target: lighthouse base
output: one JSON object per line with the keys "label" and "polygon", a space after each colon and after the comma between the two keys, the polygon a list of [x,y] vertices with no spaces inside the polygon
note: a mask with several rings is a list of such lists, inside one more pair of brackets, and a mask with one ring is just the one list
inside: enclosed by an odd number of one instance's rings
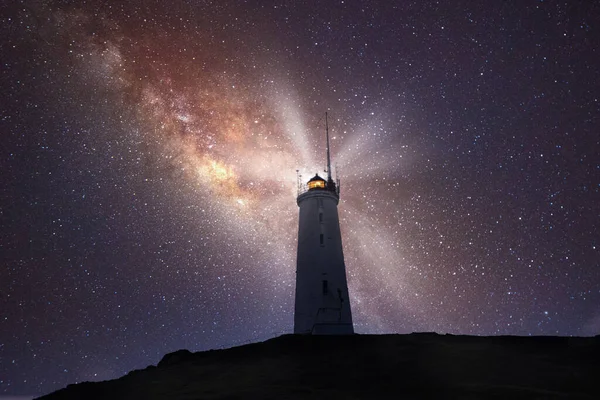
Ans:
{"label": "lighthouse base", "polygon": [[316,335],[350,335],[354,334],[353,326],[351,323],[347,324],[333,323],[320,323],[314,325],[311,334]]}

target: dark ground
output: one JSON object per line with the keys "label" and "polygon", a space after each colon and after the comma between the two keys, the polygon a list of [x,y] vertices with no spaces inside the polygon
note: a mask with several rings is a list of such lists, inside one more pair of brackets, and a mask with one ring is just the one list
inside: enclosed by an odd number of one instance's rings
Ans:
{"label": "dark ground", "polygon": [[43,397],[48,400],[87,399],[319,399],[444,398],[478,399],[483,398],[600,399],[600,336],[587,338],[567,337],[488,337],[441,335],[430,333],[406,335],[302,336],[286,335],[263,342],[229,349],[194,353],[184,350],[166,355],[157,365],[134,371],[116,380],[75,384]]}

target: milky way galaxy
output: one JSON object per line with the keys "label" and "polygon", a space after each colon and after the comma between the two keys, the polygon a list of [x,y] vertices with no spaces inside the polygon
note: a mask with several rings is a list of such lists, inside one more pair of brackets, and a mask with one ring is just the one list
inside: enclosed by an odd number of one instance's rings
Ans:
{"label": "milky way galaxy", "polygon": [[184,348],[197,351],[257,341],[292,331],[297,227],[297,169],[303,182],[325,169],[325,111],[329,118],[334,173],[341,181],[340,220],[355,329],[359,333],[407,333],[415,331],[481,335],[600,335],[600,140],[600,70],[598,63],[600,7],[592,2],[561,4],[541,2],[382,2],[173,1],[83,2],[23,0],[2,5],[0,34],[2,67],[0,229],[0,395],[41,395],[75,382],[111,379],[158,362],[165,353]]}

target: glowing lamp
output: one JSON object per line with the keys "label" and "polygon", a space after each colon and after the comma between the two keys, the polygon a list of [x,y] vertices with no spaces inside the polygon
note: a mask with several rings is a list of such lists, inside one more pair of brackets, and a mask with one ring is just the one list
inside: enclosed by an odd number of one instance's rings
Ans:
{"label": "glowing lamp", "polygon": [[309,190],[318,189],[325,189],[326,185],[326,181],[317,174],[312,178],[308,181],[307,185]]}

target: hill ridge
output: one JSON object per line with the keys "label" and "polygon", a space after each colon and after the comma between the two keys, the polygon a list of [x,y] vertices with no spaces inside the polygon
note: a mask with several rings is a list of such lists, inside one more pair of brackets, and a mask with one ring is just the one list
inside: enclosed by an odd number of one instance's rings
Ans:
{"label": "hill ridge", "polygon": [[470,336],[426,332],[401,335],[304,336],[287,334],[263,341],[230,348],[197,352],[182,349],[167,354],[155,365],[133,371],[115,380],[74,384],[40,398],[45,400],[90,399],[234,399],[255,398],[290,399],[313,398],[349,398],[354,399],[402,396],[409,398],[444,397],[479,398],[573,398],[590,399],[600,397],[600,386],[596,381],[600,371],[600,337],[516,336]]}

